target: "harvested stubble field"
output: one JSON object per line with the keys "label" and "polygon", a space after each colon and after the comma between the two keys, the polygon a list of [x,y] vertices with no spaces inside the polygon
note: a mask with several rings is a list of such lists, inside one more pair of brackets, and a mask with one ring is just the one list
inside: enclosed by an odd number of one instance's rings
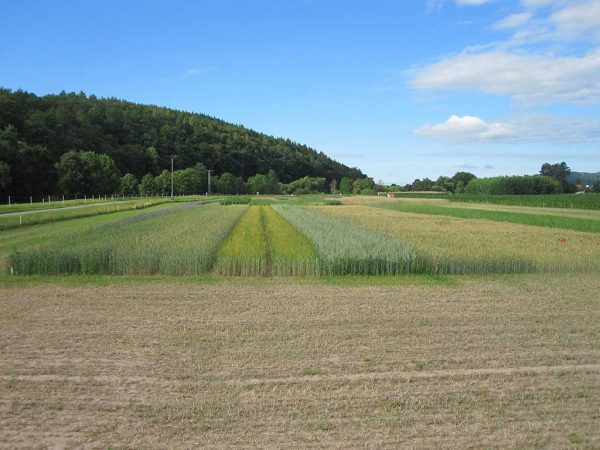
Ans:
{"label": "harvested stubble field", "polygon": [[519,275],[477,278],[417,277],[366,279],[293,280],[289,279],[225,279],[200,282],[170,278],[118,283],[111,278],[41,282],[5,278],[0,287],[0,444],[2,448],[154,448],[359,447],[462,448],[473,447],[526,448],[598,448],[600,444],[600,279],[595,275]]}

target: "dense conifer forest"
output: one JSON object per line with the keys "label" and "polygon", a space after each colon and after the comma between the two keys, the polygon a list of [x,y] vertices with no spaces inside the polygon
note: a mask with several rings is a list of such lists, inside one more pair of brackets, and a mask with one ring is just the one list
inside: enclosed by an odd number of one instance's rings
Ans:
{"label": "dense conifer forest", "polygon": [[61,185],[61,167],[68,166],[71,171],[76,170],[75,165],[86,158],[71,158],[61,164],[61,157],[68,153],[85,151],[110,157],[117,169],[117,178],[131,173],[139,181],[147,174],[158,176],[169,167],[173,155],[175,169],[208,168],[216,175],[227,173],[244,181],[257,174],[275,174],[280,182],[287,183],[306,177],[326,178],[327,183],[344,178],[360,179],[365,177],[359,169],[348,167],[311,148],[287,139],[276,138],[205,115],[175,110],[157,106],[137,104],[113,98],[100,98],[82,93],[61,93],[57,95],[38,96],[31,93],[0,88],[0,192],[17,196],[39,195],[65,193],[65,184]]}

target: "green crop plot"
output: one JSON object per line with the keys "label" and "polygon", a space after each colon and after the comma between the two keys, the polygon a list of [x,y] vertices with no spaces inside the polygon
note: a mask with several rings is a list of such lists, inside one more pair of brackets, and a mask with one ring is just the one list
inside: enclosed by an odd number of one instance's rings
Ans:
{"label": "green crop plot", "polygon": [[454,202],[488,203],[506,205],[539,207],[552,208],[562,208],[585,209],[600,210],[600,194],[587,193],[583,195],[569,194],[543,195],[478,195],[460,194],[448,196],[449,201]]}
{"label": "green crop plot", "polygon": [[100,203],[107,203],[134,200],[130,198],[113,197],[103,198],[97,197],[95,198],[86,198],[65,200],[53,198],[52,197],[49,203],[46,198],[41,202],[32,202],[6,204],[0,205],[0,215],[9,213],[35,211],[42,210],[68,208],[75,206],[91,206]]}
{"label": "green crop plot", "polygon": [[596,233],[600,232],[600,220],[591,218],[583,218],[560,215],[540,214],[520,212],[511,212],[486,209],[464,208],[426,202],[396,202],[392,203],[387,203],[373,204],[373,206],[396,210],[397,211],[421,214],[449,216],[465,219],[482,219],[503,222],[531,225],[543,227],[569,229],[579,231]]}
{"label": "green crop plot", "polygon": [[[378,275],[426,272],[431,270],[429,263],[418,255],[415,249],[399,239],[387,236],[368,228],[346,220],[336,218],[322,213],[314,208],[275,206],[275,209],[299,231],[308,237],[318,251],[320,263],[320,273],[324,275]],[[340,207],[326,207],[336,209]]]}
{"label": "green crop plot", "polygon": [[219,245],[226,237],[246,208],[242,206],[221,207],[217,205],[202,205],[175,213],[149,216],[140,220],[134,217],[98,227],[88,231],[81,231],[30,250],[13,252],[9,256],[6,270],[18,274],[101,274],[134,275],[164,274],[175,275],[192,275],[206,273],[213,265]]}
{"label": "green crop plot", "polygon": [[169,197],[157,197],[150,198],[102,203],[79,205],[53,209],[45,211],[35,211],[13,212],[4,214],[0,214],[0,230],[19,228],[47,223],[100,215],[117,213],[122,211],[142,209],[174,201]]}

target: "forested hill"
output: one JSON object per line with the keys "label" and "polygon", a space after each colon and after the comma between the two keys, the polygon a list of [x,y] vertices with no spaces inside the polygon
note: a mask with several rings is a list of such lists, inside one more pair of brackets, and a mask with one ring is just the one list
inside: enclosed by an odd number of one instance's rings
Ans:
{"label": "forested hill", "polygon": [[354,179],[365,177],[360,170],[348,167],[311,148],[286,139],[275,138],[201,114],[178,111],[162,107],[138,104],[116,99],[101,99],[83,94],[65,93],[40,97],[31,93],[0,88],[0,161],[10,168],[10,184],[3,189],[9,192],[33,195],[57,192],[57,178],[55,165],[63,154],[72,150],[86,150],[109,155],[115,162],[121,174],[131,173],[139,178],[148,173],[155,175],[170,167],[170,157],[175,154],[175,169],[182,169],[201,163],[216,174],[227,172],[245,178],[274,169],[280,180],[287,183],[305,176],[324,177],[329,181],[346,177]]}

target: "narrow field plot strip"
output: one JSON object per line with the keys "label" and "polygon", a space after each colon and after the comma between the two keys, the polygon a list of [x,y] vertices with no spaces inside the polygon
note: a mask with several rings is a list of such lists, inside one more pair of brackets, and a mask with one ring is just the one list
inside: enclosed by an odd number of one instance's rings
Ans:
{"label": "narrow field plot strip", "polygon": [[553,208],[565,208],[595,210],[600,210],[600,194],[587,193],[583,195],[571,194],[541,195],[488,195],[466,194],[451,195],[446,197],[452,202],[490,203],[495,204],[522,206],[527,206]]}
{"label": "narrow field plot strip", "polygon": [[[267,242],[264,227],[264,220],[262,216],[262,206],[250,206],[230,234],[219,250],[217,263],[215,269],[216,272],[223,275],[241,275],[245,276],[258,275],[264,275],[267,271]],[[220,207],[225,210],[233,206]]]}
{"label": "narrow field plot strip", "polygon": [[396,274],[416,272],[425,272],[431,270],[429,264],[418,255],[414,248],[397,238],[386,236],[376,231],[352,222],[325,214],[313,207],[289,207],[275,205],[274,209],[278,212],[300,232],[309,238],[318,251],[320,263],[320,273],[326,275],[373,275]]}
{"label": "narrow field plot strip", "polygon": [[470,274],[536,272],[596,272],[600,270],[600,235],[593,233],[584,233],[568,230],[536,227],[520,224],[482,220],[468,220],[452,217],[409,213],[391,209],[349,205],[339,208],[318,208],[325,213],[341,219],[349,220],[407,242],[424,254],[429,256],[439,273]]}
{"label": "narrow field plot strip", "polygon": [[117,213],[122,211],[143,209],[173,201],[168,198],[151,198],[149,199],[140,199],[128,201],[118,201],[114,202],[90,204],[39,211],[34,211],[9,213],[0,215],[0,230],[4,230],[25,227],[47,223],[63,221],[86,217]]}
{"label": "narrow field plot strip", "polygon": [[480,219],[529,225],[544,227],[566,229],[587,232],[600,233],[600,220],[580,218],[557,215],[527,213],[500,211],[496,211],[487,209],[464,208],[416,202],[395,202],[391,204],[381,204],[372,206],[406,212],[421,214],[449,216],[465,219]]}
{"label": "narrow field plot strip", "polygon": [[68,274],[72,273],[89,274],[147,275],[151,274],[190,275],[206,273],[214,263],[218,248],[243,213],[246,207],[238,206],[223,208],[217,205],[203,205],[181,211],[148,218],[144,220],[108,224],[86,231],[79,232],[31,250],[9,254],[6,270],[12,269],[15,274]]}
{"label": "narrow field plot strip", "polygon": [[318,255],[316,249],[309,239],[297,230],[280,215],[269,206],[263,208],[264,223],[270,251],[271,253],[271,269],[273,275],[313,275],[318,274],[319,266]]}

